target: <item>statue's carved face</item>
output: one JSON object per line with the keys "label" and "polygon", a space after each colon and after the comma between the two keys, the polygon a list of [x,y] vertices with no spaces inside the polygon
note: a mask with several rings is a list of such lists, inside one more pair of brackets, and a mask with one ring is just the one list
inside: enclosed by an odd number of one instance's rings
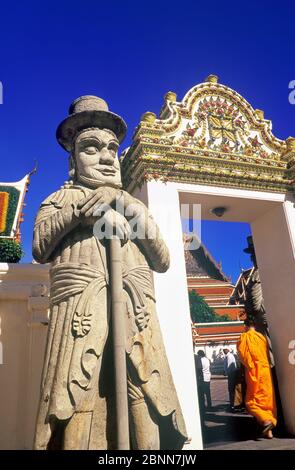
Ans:
{"label": "statue's carved face", "polygon": [[121,186],[121,179],[120,166],[117,155],[119,144],[118,140],[113,132],[106,129],[89,129],[79,134],[75,141],[74,150],[74,156],[76,167],[76,176],[78,181],[87,182],[93,186],[101,184],[106,184],[119,187]]}

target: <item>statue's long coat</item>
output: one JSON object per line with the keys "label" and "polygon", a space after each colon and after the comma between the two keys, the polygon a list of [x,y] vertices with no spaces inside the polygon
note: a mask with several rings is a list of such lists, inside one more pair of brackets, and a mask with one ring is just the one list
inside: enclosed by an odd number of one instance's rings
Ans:
{"label": "statue's long coat", "polygon": [[[93,411],[93,422],[89,448],[102,449],[113,448],[112,428],[112,376],[113,362],[109,335],[110,325],[110,306],[108,264],[106,244],[93,236],[93,227],[81,224],[75,208],[78,201],[87,195],[90,190],[82,186],[68,184],[47,198],[41,206],[35,224],[33,253],[38,262],[51,262],[51,312],[41,389],[41,398],[37,423],[35,449],[46,449],[50,440],[54,423],[66,422],[76,412]],[[156,414],[160,425],[161,447],[181,448],[186,438],[186,430],[166,356],[156,313],[150,269],[165,271],[169,265],[169,253],[155,225],[157,238],[149,241],[148,249],[129,240],[123,247],[123,282],[126,305],[126,346],[128,373],[129,399],[143,397]],[[150,217],[149,224],[155,224]]]}

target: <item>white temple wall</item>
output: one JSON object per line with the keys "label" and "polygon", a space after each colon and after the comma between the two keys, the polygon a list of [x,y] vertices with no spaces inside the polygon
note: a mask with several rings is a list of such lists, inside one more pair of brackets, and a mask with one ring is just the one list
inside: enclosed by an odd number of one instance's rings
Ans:
{"label": "white temple wall", "polygon": [[276,370],[286,427],[291,434],[295,436],[295,366],[294,361],[295,339],[295,248],[295,213],[294,202],[290,199],[267,212],[252,223],[253,238],[257,253],[257,258],[272,343],[276,365]]}
{"label": "white temple wall", "polygon": [[36,414],[39,398],[40,383],[47,329],[41,322],[47,324],[48,296],[48,267],[35,264],[12,264],[0,263],[0,312],[1,326],[0,337],[2,356],[0,360],[0,449],[32,449]]}
{"label": "white temple wall", "polygon": [[175,187],[169,183],[165,184],[152,181],[144,185],[141,190],[133,194],[147,204],[154,218],[169,249],[170,255],[170,267],[166,273],[154,273],[154,282],[157,310],[158,315],[168,359],[187,429],[188,435],[191,440],[189,444],[185,445],[184,449],[203,449],[196,380],[188,293],[182,235],[182,231],[178,193]]}

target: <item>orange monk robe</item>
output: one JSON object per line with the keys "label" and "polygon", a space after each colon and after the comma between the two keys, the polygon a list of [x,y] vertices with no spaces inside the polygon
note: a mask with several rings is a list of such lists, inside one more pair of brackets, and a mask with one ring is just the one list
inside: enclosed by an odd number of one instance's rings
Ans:
{"label": "orange monk robe", "polygon": [[268,356],[268,346],[266,338],[261,334],[254,330],[250,330],[241,335],[238,345],[239,356],[246,369],[245,373],[246,383],[246,397],[245,402],[247,409],[257,420],[262,425],[266,422],[270,422],[275,426],[277,421],[276,418],[276,409],[275,396]]}

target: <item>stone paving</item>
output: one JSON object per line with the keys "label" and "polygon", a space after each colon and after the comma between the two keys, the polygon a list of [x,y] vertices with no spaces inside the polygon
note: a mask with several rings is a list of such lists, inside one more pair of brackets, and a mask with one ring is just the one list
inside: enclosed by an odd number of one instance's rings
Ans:
{"label": "stone paving", "polygon": [[223,377],[213,377],[211,384],[212,411],[206,412],[203,424],[203,432],[204,448],[209,450],[295,450],[295,439],[275,436],[272,440],[267,439],[257,438],[257,431],[255,419],[246,412],[238,412],[233,413],[228,410],[229,406],[227,386],[227,379]]}

